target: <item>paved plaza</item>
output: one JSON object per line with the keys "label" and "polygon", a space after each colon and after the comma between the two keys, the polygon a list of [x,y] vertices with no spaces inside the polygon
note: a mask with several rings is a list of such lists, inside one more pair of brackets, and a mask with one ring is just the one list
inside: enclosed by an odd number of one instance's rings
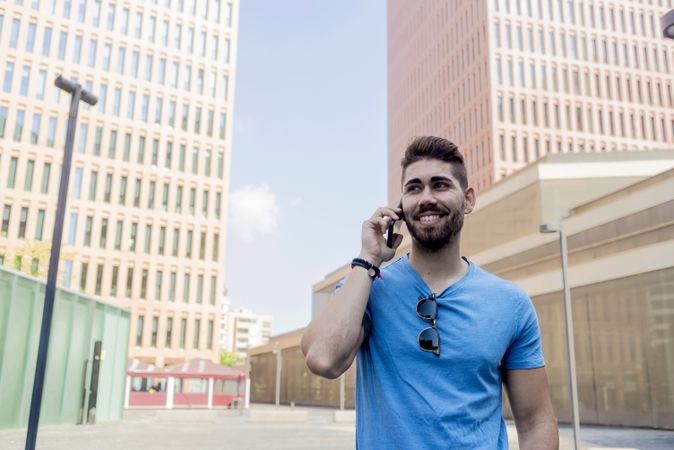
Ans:
{"label": "paved plaza", "polygon": [[[139,410],[127,411],[124,421],[97,424],[93,426],[66,425],[42,427],[39,431],[37,445],[38,450],[215,450],[229,449],[242,450],[346,450],[354,448],[354,422],[347,417],[345,421],[334,422],[334,410],[317,408],[276,408],[268,405],[253,405],[250,412],[242,414],[237,411],[177,410],[167,411]],[[583,426],[582,432],[585,448],[661,450],[674,448],[674,432],[651,430]],[[0,450],[23,450],[25,443],[25,429],[19,430],[0,430]],[[571,434],[568,427],[561,427],[562,449],[571,449]],[[511,449],[518,449],[514,425],[508,424]]]}

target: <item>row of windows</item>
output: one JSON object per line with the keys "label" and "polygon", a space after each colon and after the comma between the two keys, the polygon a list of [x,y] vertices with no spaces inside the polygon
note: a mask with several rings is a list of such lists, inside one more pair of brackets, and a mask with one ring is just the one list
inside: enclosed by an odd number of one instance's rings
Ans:
{"label": "row of windows", "polygon": [[[194,103],[194,99],[184,97],[180,105],[174,96],[165,99],[163,93],[138,92],[134,87],[125,88],[121,85],[110,86],[104,81],[94,88],[92,81],[87,81],[84,86],[86,90],[98,96],[98,102],[96,108],[100,113],[107,113],[119,117],[178,128],[198,134],[214,135],[215,119],[215,111],[209,107],[204,118],[204,107],[200,105],[193,108],[189,106]],[[31,78],[32,66],[28,63],[19,68],[11,61],[7,61],[3,73],[2,90],[7,93],[12,93],[14,88],[15,72],[20,71],[20,80],[17,80],[19,95],[44,101],[47,87],[47,69],[39,69],[33,83],[34,90],[31,90]],[[225,113],[220,113],[219,130],[220,139],[224,139],[225,131]],[[225,102],[228,95],[229,76],[225,74],[222,79]],[[53,103],[58,104],[60,100],[61,90],[49,85],[53,93]],[[211,99],[215,97],[215,82],[213,77],[213,84],[209,88],[210,92],[206,93]],[[199,78],[202,84],[197,84],[200,94],[203,94],[203,79]],[[193,111],[190,127],[190,109]],[[85,105],[86,111],[92,107]],[[166,103],[166,112],[164,107]]]}
{"label": "row of windows", "polygon": [[519,25],[513,30],[510,24],[505,24],[501,30],[501,23],[494,23],[494,37],[496,47],[536,53],[544,55],[567,57],[572,59],[599,62],[633,68],[670,73],[670,60],[668,50],[664,48],[659,52],[658,46],[633,43],[619,42],[615,39],[610,41],[605,38],[600,40],[595,37],[588,38],[584,36],[579,37],[571,32],[567,35],[564,29],[558,32],[551,28],[546,35],[542,28],[536,29],[536,37],[534,37],[534,29],[530,26],[526,31],[526,40],[523,28]]}
{"label": "row of windows", "polygon": [[[535,16],[539,19],[589,27],[595,29],[618,31],[626,34],[658,37],[660,33],[657,24],[658,20],[652,11],[647,13],[612,5],[596,4],[592,1],[587,2],[571,0],[492,0],[493,11],[532,18]],[[663,7],[665,2],[662,0],[658,0],[658,6]],[[667,0],[670,8],[674,5],[673,0]]]}
{"label": "row of windows", "polygon": [[[502,95],[497,95],[497,108],[498,120],[502,122],[506,121],[531,126],[540,126],[562,130],[569,130],[626,137],[637,139],[667,142],[674,142],[674,119],[669,119],[640,111],[626,111],[609,108],[578,104],[566,104],[562,106],[556,102],[550,105],[547,99],[541,101],[535,100],[529,100],[523,97],[516,100],[514,96],[509,96],[505,103]],[[668,137],[668,127],[671,133]]]}
{"label": "row of windows", "polygon": [[[200,188],[194,187],[186,188],[180,181],[177,185],[166,181],[161,184],[161,203],[157,204],[159,194],[157,190],[157,180],[145,180],[140,175],[133,178],[133,196],[131,200],[131,181],[129,176],[123,174],[115,178],[113,172],[106,172],[103,192],[99,194],[99,170],[93,169],[87,172],[86,184],[88,191],[86,198],[90,201],[100,203],[116,203],[123,206],[131,206],[148,210],[157,210],[206,218],[214,217],[219,220],[222,216],[222,192],[216,191],[211,204],[211,190],[207,187]],[[36,169],[36,161],[32,159],[27,159],[23,168],[24,176],[22,189],[27,192],[32,192],[36,187],[34,181]],[[19,189],[16,182],[19,169],[19,157],[12,156],[9,161],[7,172],[6,187],[10,189]],[[82,185],[84,180],[85,172],[83,167],[75,167],[73,182],[71,193],[73,199],[83,199]],[[44,194],[48,193],[51,173],[52,163],[48,161],[43,163],[39,192]],[[145,201],[141,202],[145,192]]]}
{"label": "row of windows", "polygon": [[[187,304],[204,304],[207,299],[209,305],[215,305],[218,293],[217,275],[210,275],[208,298],[205,297],[205,274],[199,273],[194,276],[188,271],[181,273],[174,271],[166,274],[162,268],[155,270],[144,268],[139,270],[132,266],[126,267],[125,271],[118,265],[112,265],[111,271],[105,271],[105,264],[96,264],[93,283],[93,294],[100,296],[121,297],[145,300],[166,301],[173,303],[178,301]],[[88,286],[90,275],[94,267],[89,268],[89,263],[85,261],[80,263],[79,288],[84,292],[91,291],[91,286]],[[64,286],[70,288],[72,281],[73,260],[64,260]],[[140,276],[139,286],[134,286],[134,276]]]}
{"label": "row of windows", "polygon": [[[86,23],[88,11],[90,24],[95,27],[101,27],[101,23],[103,11],[103,0],[15,0],[15,4],[19,6],[29,3],[33,11],[46,11],[53,16],[57,16],[58,11],[61,18],[76,20],[81,23]],[[156,31],[157,20],[156,11],[151,11],[147,23],[143,21],[144,13],[144,6],[138,6],[136,11],[132,14],[128,6],[123,7],[119,16],[116,1],[106,2],[104,22],[103,26],[109,31],[117,31],[128,36],[130,31],[134,37],[149,39]],[[180,13],[179,17],[190,17],[220,23],[222,18],[225,25],[231,28],[233,8],[232,1],[222,0],[153,0],[152,4],[161,6],[169,10],[174,10]],[[133,25],[129,24],[133,17]],[[146,34],[142,34],[144,26]],[[76,3],[76,10],[72,9]]]}
{"label": "row of windows", "polygon": [[[221,38],[217,32],[212,33],[209,38],[207,31],[195,32],[194,27],[187,28],[184,39],[182,39],[182,25],[175,23],[174,49],[183,50],[192,57],[197,56],[208,59],[209,64],[220,61],[225,64],[230,64],[231,41],[229,37]],[[36,22],[28,22],[24,35],[21,34],[21,22],[20,18],[14,18],[9,25],[8,47],[12,49],[24,48],[27,53],[35,53],[36,42],[41,42],[40,51],[41,55],[47,57],[51,56],[52,42],[56,42],[53,26],[38,27]],[[84,39],[83,35],[75,31],[70,55],[71,63],[82,64],[82,58]],[[65,60],[67,51],[69,34],[68,29],[59,30],[56,56],[61,60]],[[91,67],[96,67],[98,36],[94,36],[89,39],[89,46],[84,50],[87,57],[87,64]],[[110,70],[109,64],[112,53],[112,42],[106,39],[103,45],[103,70]],[[169,18],[163,21],[164,32],[162,42],[168,48],[168,36]],[[3,37],[4,19],[4,14],[0,14],[0,41]],[[144,42],[156,42],[155,36],[153,32]],[[136,69],[139,59],[139,52],[134,50]],[[130,75],[138,77],[137,71]],[[40,32],[41,40],[37,37]],[[125,50],[125,46],[118,47]],[[152,49],[148,54],[152,56]]]}
{"label": "row of windows", "polygon": [[550,90],[589,97],[604,98],[610,100],[625,101],[664,107],[674,107],[674,97],[672,83],[650,78],[618,73],[612,76],[610,72],[584,70],[574,67],[570,69],[563,65],[559,71],[557,65],[541,63],[537,65],[533,62],[506,60],[504,68],[501,58],[497,56],[494,67],[497,85],[514,86],[524,88]]}
{"label": "row of windows", "polygon": [[[187,338],[188,322],[187,318],[181,318],[179,333],[174,338],[174,334],[179,331],[174,329],[174,317],[166,317],[163,325],[164,335],[162,340],[159,336],[159,325],[160,317],[156,315],[151,316],[152,320],[150,329],[145,331],[145,315],[141,314],[137,316],[136,328],[135,345],[139,347],[166,348],[178,349],[185,350],[188,342]],[[189,349],[215,349],[214,334],[214,321],[211,319],[208,320],[205,343],[201,334],[201,318],[196,318],[191,323],[191,346]],[[149,342],[145,342],[144,336],[147,336],[148,330],[149,332]],[[177,343],[173,341],[177,339]]]}
{"label": "row of windows", "polygon": [[[146,135],[135,135],[128,130],[121,135],[118,129],[107,130],[98,125],[90,137],[88,123],[80,123],[76,150],[78,154],[91,154],[98,157],[104,155],[110,159],[119,159],[126,162],[134,161],[142,165],[146,164],[187,173],[189,161],[189,170],[191,174],[224,179],[225,157],[224,151],[217,152],[217,159],[214,164],[212,148],[203,149],[195,143],[189,151],[185,143],[180,143],[175,149],[173,140],[154,137],[150,140]],[[57,116],[51,116],[44,122],[41,112],[34,112],[31,118],[28,141],[32,144],[42,144],[52,148],[56,147],[56,140],[59,122]],[[14,126],[11,136],[16,143],[26,141],[24,134],[28,122],[25,110],[17,109],[14,119]],[[0,138],[9,137],[7,131],[10,111],[4,106],[0,106]],[[41,137],[43,125],[47,127],[44,141]],[[226,115],[222,114],[220,120],[226,122]]]}
{"label": "row of windows", "polygon": [[[85,64],[92,68],[97,67],[107,71],[129,76],[133,78],[204,95],[206,79],[208,73],[208,94],[214,96],[217,73],[215,69],[194,68],[194,76],[192,63],[184,63],[181,68],[181,58],[177,57],[170,60],[165,56],[156,57],[150,50],[147,54],[141,54],[140,49],[129,50],[127,59],[127,49],[124,45],[115,48],[111,42],[102,43],[100,54],[98,38],[92,37],[85,43],[83,36],[77,35],[73,38],[71,52],[67,54],[68,42],[68,31],[61,31],[59,35],[57,58],[62,61],[67,60],[75,64]],[[50,57],[53,29],[47,26],[44,31],[41,54],[46,57]],[[33,53],[35,48],[35,24],[30,24],[25,47],[26,52]],[[16,48],[20,44],[14,40],[15,29],[14,24],[18,27],[19,19],[14,19],[12,23],[13,27],[10,37],[9,48]],[[224,47],[226,49],[223,62],[229,65],[229,54],[230,42],[227,38]],[[0,40],[2,35],[3,16],[0,14]],[[217,61],[217,55],[211,55],[210,63]]]}
{"label": "row of windows", "polygon": [[546,154],[557,153],[575,153],[617,151],[631,151],[638,148],[634,145],[624,142],[619,145],[616,141],[609,145],[606,141],[601,141],[597,142],[571,138],[564,138],[558,137],[553,140],[551,137],[547,136],[543,139],[536,137],[514,133],[506,135],[502,130],[497,138],[498,142],[498,149],[500,160],[504,162],[523,163],[528,163]]}
{"label": "row of windows", "polygon": [[[168,236],[170,231],[166,225],[156,226],[150,219],[144,226],[136,220],[130,221],[119,218],[114,223],[114,245],[112,249],[121,251],[139,253],[167,256],[167,247],[170,247],[170,256],[186,259],[192,259],[196,257],[202,260],[210,259],[217,262],[220,257],[220,234],[217,230],[211,233],[205,230],[197,232],[192,228],[183,231],[180,224],[173,226],[170,243]],[[71,212],[67,226],[65,243],[72,246],[81,245],[85,247],[90,247],[95,244],[102,249],[110,249],[109,240],[110,229],[112,226],[111,219],[107,217],[96,219],[96,234],[97,242],[93,244],[94,232],[94,215],[86,215],[83,235],[78,227],[79,217],[79,212]],[[26,239],[31,220],[35,220],[34,226],[34,239],[40,242],[43,238],[45,221],[45,209],[38,209],[37,214],[30,214],[28,206],[21,206],[16,236],[10,236],[12,213],[13,208],[10,203],[3,206],[0,236],[21,239]],[[144,241],[139,246],[140,232],[144,227]],[[209,235],[211,236],[210,243],[210,255],[208,251]],[[181,244],[181,238],[186,240]]]}

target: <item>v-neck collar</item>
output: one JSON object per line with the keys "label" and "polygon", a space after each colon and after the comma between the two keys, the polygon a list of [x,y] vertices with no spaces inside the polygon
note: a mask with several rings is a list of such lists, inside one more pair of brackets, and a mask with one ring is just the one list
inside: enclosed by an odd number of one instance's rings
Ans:
{"label": "v-neck collar", "polygon": [[[446,287],[441,293],[435,293],[436,298],[438,298],[457,289],[464,284],[472,274],[474,270],[474,264],[469,261],[465,256],[460,257],[469,265],[468,269],[460,279]],[[411,264],[408,253],[403,258],[403,262],[406,268],[428,294],[433,293],[431,289],[420,274],[416,270]]]}

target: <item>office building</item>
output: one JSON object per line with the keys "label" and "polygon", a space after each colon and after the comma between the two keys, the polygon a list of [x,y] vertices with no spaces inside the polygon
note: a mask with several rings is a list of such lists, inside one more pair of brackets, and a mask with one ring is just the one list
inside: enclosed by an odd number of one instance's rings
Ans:
{"label": "office building", "polygon": [[481,190],[546,154],[621,151],[671,148],[674,132],[674,41],[662,38],[658,19],[674,6],[674,0],[619,0],[608,2],[587,0],[448,0],[411,2],[403,0],[388,0],[389,204],[396,204],[399,196],[401,156],[411,136],[431,134],[445,137],[458,144],[466,159],[469,176],[476,189]]}
{"label": "office building", "polygon": [[70,97],[52,84],[57,75],[76,80],[99,99],[97,106],[80,105],[64,230],[59,285],[109,300],[131,311],[129,356],[160,366],[198,357],[217,360],[220,294],[224,289],[225,238],[237,33],[238,0],[170,0],[134,1],[84,0],[29,0],[0,3],[0,212],[0,263],[45,277],[53,228]]}
{"label": "office building", "polygon": [[232,308],[228,300],[224,299],[222,303],[222,320],[220,332],[220,349],[230,353],[235,353],[242,357],[246,357],[249,348],[266,344],[269,340],[272,334],[273,318],[269,315],[262,315],[254,313],[251,309],[239,307],[237,308]]}

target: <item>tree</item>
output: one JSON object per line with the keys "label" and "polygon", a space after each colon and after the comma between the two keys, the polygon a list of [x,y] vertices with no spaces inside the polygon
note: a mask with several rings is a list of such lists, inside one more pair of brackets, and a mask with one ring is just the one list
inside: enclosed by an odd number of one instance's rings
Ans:
{"label": "tree", "polygon": [[220,351],[220,364],[230,367],[240,365],[245,362],[245,358],[235,353],[224,351]]}

